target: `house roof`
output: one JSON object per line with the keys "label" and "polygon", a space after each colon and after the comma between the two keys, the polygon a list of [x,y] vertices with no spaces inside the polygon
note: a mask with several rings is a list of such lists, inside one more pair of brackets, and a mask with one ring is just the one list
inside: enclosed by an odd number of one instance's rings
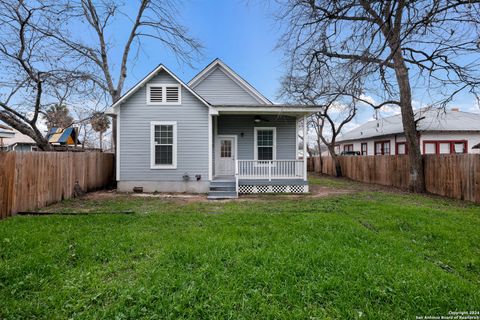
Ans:
{"label": "house roof", "polygon": [[0,124],[0,138],[7,138],[12,137],[16,134],[15,133],[12,128],[9,127],[4,125]]}
{"label": "house roof", "polygon": [[[265,112],[275,112],[280,113],[285,112],[303,114],[317,112],[321,111],[321,106],[315,106],[279,104],[274,104],[262,95],[252,86],[221,61],[218,57],[204,69],[187,84],[182,81],[172,72],[168,68],[161,64],[153,70],[144,78],[129,90],[115,103],[110,106],[105,113],[111,115],[115,115],[117,107],[141,88],[147,84],[151,79],[161,71],[165,71],[191,93],[210,109],[210,113],[215,114],[219,112],[248,112],[252,113]],[[196,84],[200,83],[204,76],[215,69],[216,66],[220,67],[243,86],[248,89],[251,94],[258,100],[258,104],[252,105],[228,105],[224,104],[220,105],[213,105],[208,102],[200,95],[193,90],[191,86],[195,86]]]}
{"label": "house roof", "polygon": [[[480,131],[480,114],[459,111],[455,110],[431,109],[420,109],[415,112],[415,117],[418,121],[417,126],[418,131],[458,131],[462,132],[469,131]],[[354,129],[339,136],[337,140],[339,142],[353,140],[357,140],[402,133],[404,133],[401,114],[367,122]]]}
{"label": "house roof", "polygon": [[47,135],[48,142],[52,144],[60,144],[75,145],[76,143],[76,134],[74,128],[68,128],[64,129],[60,128],[51,128]]}
{"label": "house roof", "polygon": [[19,132],[18,130],[11,128],[12,132],[13,130],[13,135],[9,137],[5,138],[3,138],[3,144],[7,146],[9,146],[17,144],[29,144],[33,145],[37,143],[30,137]]}
{"label": "house roof", "polygon": [[191,93],[203,103],[208,107],[210,107],[210,104],[193,90],[166,67],[162,64],[160,64],[145,77],[123,95],[117,102],[113,104],[107,109],[106,114],[114,114],[116,113],[114,109],[136,92],[142,87],[150,80],[161,71],[165,71]]}
{"label": "house roof", "polygon": [[272,103],[269,99],[264,96],[256,89],[227,65],[221,60],[221,59],[217,58],[213,61],[202,70],[192,79],[188,82],[188,86],[189,86],[193,89],[209,76],[208,75],[218,68],[222,69],[224,73],[241,87],[248,93],[257,101],[262,104],[266,104],[271,105]]}

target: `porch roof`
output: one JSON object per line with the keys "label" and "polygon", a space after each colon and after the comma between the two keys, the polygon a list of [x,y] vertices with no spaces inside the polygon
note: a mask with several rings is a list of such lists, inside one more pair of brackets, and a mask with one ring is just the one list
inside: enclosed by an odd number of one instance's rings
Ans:
{"label": "porch roof", "polygon": [[223,114],[250,114],[254,115],[261,114],[278,114],[301,115],[306,115],[322,111],[322,107],[315,105],[302,105],[280,104],[276,104],[274,105],[213,105],[210,110],[210,114],[216,115]]}

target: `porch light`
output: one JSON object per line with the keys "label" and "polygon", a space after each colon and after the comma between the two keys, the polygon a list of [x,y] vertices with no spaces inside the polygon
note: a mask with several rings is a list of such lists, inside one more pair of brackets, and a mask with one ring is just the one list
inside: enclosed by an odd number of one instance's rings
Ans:
{"label": "porch light", "polygon": [[256,123],[260,123],[261,121],[261,120],[260,116],[255,116],[254,119],[255,124]]}

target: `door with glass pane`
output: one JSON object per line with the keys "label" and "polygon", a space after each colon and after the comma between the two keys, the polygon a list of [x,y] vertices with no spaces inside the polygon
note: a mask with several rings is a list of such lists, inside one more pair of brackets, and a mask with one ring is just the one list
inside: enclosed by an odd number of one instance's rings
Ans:
{"label": "door with glass pane", "polygon": [[225,137],[219,136],[217,140],[216,149],[215,165],[216,169],[215,174],[217,176],[233,176],[235,173],[235,159],[236,155],[235,152],[236,148],[235,144],[236,140],[235,137]]}

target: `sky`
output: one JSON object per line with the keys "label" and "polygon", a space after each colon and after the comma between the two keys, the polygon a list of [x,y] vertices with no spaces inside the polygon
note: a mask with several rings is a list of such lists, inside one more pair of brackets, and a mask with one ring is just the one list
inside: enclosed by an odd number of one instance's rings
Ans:
{"label": "sky", "polygon": [[[274,1],[234,0],[184,0],[180,6],[180,15],[177,20],[189,29],[190,34],[201,42],[204,48],[203,53],[199,61],[194,63],[194,67],[183,65],[177,61],[173,54],[155,41],[146,41],[143,45],[143,49],[130,72],[126,82],[125,90],[132,86],[159,64],[163,63],[186,83],[192,78],[203,68],[216,58],[221,59],[268,98],[273,101],[280,102],[277,98],[280,86],[280,80],[286,68],[282,63],[283,53],[281,48],[276,48],[281,33],[280,26],[274,18],[278,8]],[[451,103],[450,107],[459,108],[464,111],[479,112],[479,107],[472,96],[463,94]],[[431,101],[431,96],[428,91],[422,88],[414,88],[413,104],[415,108],[423,107]],[[346,129],[351,129],[368,120],[373,119],[374,112],[369,106],[362,106],[358,115]],[[380,112],[380,116],[386,116],[398,113],[398,109],[388,108]],[[116,26],[115,31],[117,35],[123,28],[127,33],[129,25],[123,23]]]}

